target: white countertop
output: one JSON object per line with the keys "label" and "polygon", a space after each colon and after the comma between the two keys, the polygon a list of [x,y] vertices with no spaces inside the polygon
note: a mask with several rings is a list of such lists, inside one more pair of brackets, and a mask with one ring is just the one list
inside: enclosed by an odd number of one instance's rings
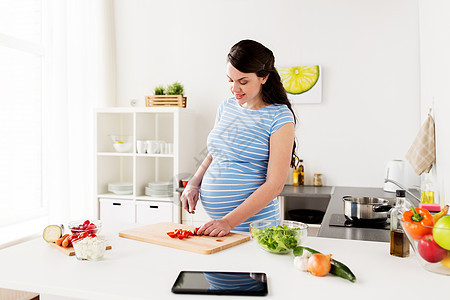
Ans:
{"label": "white countertop", "polygon": [[[43,239],[39,238],[0,250],[0,288],[6,288],[36,292],[45,295],[63,296],[84,299],[180,299],[199,299],[199,295],[176,295],[171,293],[171,287],[180,270],[240,271],[267,272],[269,293],[267,299],[287,299],[293,296],[299,296],[320,299],[336,296],[340,299],[378,299],[383,296],[389,299],[429,299],[437,296],[441,297],[449,295],[450,277],[429,272],[421,267],[413,254],[407,258],[400,258],[389,256],[389,243],[309,237],[304,245],[327,254],[331,253],[333,257],[349,266],[357,277],[356,284],[335,276],[316,277],[308,273],[296,270],[293,265],[293,255],[277,255],[262,251],[253,240],[208,256],[118,237],[118,231],[111,231],[102,235],[108,240],[114,249],[106,251],[104,258],[99,262],[78,261],[74,256],[69,257],[46,243]],[[242,296],[231,297],[225,295],[226,299],[242,299]]]}

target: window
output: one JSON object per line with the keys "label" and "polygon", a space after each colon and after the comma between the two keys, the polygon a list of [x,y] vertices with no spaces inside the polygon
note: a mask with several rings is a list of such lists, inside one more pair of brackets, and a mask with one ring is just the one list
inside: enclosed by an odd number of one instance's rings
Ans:
{"label": "window", "polygon": [[42,195],[42,113],[44,61],[44,46],[42,42],[42,23],[43,17],[42,0],[1,0],[0,6],[0,140],[0,227],[42,215],[45,211],[45,205]]}

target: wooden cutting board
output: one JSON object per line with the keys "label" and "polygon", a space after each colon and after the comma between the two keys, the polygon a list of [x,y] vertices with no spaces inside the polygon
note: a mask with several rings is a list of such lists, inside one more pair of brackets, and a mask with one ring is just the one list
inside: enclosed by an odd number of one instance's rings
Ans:
{"label": "wooden cutting board", "polygon": [[197,236],[190,236],[189,238],[180,240],[177,238],[172,238],[167,235],[167,232],[173,231],[176,229],[187,229],[194,231],[195,227],[176,223],[164,222],[126,230],[119,232],[119,236],[122,237],[150,243],[179,249],[202,254],[212,254],[250,240],[250,235],[231,233],[223,237]]}
{"label": "wooden cutting board", "polygon": [[[69,256],[74,256],[75,254],[74,248],[72,247],[65,247],[59,246],[54,243],[48,243],[51,245],[55,248],[56,248],[65,254]],[[108,250],[112,249],[112,247],[111,245],[107,245],[106,248],[106,250]]]}

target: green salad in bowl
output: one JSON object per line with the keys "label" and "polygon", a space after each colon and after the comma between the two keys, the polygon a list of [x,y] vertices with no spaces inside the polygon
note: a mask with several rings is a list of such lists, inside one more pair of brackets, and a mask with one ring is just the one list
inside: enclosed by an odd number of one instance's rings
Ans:
{"label": "green salad in bowl", "polygon": [[282,254],[291,252],[296,247],[300,245],[306,238],[308,225],[300,222],[292,221],[268,220],[258,220],[250,223],[250,231],[253,241],[254,239],[261,248],[269,252]]}

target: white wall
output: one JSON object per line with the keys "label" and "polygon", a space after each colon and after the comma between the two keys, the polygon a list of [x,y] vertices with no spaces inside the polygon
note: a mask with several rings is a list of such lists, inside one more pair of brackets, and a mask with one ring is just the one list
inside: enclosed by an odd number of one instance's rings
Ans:
{"label": "white wall", "polygon": [[421,57],[421,110],[422,122],[426,118],[429,108],[432,108],[432,114],[435,120],[436,146],[436,166],[433,173],[437,188],[440,192],[439,196],[441,203],[450,204],[450,162],[449,158],[450,148],[450,138],[449,134],[450,124],[449,113],[450,115],[450,92],[448,88],[450,80],[450,20],[449,16],[450,10],[450,2],[447,0],[420,0],[420,33],[421,45],[420,49]]}
{"label": "white wall", "polygon": [[[117,93],[119,106],[129,106],[130,99],[138,99],[140,105],[144,106],[144,95],[151,95],[155,85],[180,81],[184,82],[189,107],[198,112],[197,147],[198,154],[204,149],[207,135],[213,124],[217,106],[230,95],[225,74],[225,59],[230,47],[240,39],[249,38],[260,41],[274,52],[278,65],[321,64],[323,69],[323,104],[296,105],[295,110],[300,121],[297,126],[298,152],[305,161],[306,184],[312,184],[312,173],[323,173],[325,185],[382,187],[386,163],[393,158],[403,159],[420,126],[418,0],[318,0],[314,1],[306,0],[199,0],[185,1],[115,0],[115,18],[117,66]],[[417,184],[417,177],[411,176],[411,183]]]}

